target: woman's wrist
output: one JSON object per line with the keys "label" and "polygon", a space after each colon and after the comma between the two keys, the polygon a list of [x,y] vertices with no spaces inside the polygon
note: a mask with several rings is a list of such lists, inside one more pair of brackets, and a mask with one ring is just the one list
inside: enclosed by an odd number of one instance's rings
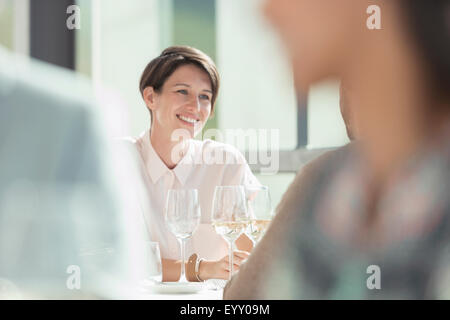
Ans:
{"label": "woman's wrist", "polygon": [[211,278],[209,271],[211,264],[211,262],[203,259],[203,261],[202,259],[199,265],[198,276],[202,281],[203,281],[207,280]]}

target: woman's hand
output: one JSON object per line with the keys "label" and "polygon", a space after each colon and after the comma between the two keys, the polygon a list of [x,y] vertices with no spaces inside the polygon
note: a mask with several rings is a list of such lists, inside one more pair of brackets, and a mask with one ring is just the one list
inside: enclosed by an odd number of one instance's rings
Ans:
{"label": "woman's hand", "polygon": [[[215,279],[222,279],[229,280],[229,256],[227,255],[217,261],[212,261],[204,260],[200,263],[199,270],[199,276],[202,280]],[[249,253],[245,251],[235,250],[233,257],[233,272],[238,271],[240,266],[245,259],[248,259]]]}

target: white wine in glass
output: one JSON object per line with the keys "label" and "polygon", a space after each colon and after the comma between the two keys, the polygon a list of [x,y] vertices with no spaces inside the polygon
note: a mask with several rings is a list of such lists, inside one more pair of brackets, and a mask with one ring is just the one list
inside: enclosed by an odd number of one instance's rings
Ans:
{"label": "white wine in glass", "polygon": [[244,221],[242,222],[230,221],[222,222],[218,221],[220,222],[214,222],[213,225],[215,229],[216,233],[222,236],[228,241],[233,241],[239,237],[245,230],[247,226],[248,222]]}
{"label": "white wine in glass", "polygon": [[168,191],[165,214],[165,220],[169,229],[175,236],[179,242],[181,249],[181,275],[179,281],[184,283],[188,282],[185,275],[185,243],[187,239],[191,237],[199,224],[201,214],[197,189],[182,190],[184,189],[176,190],[172,189]]}
{"label": "white wine in glass", "polygon": [[270,224],[272,217],[273,213],[271,205],[271,200],[268,186],[247,186],[245,189],[248,212],[249,218],[249,222],[245,232],[249,238],[253,241],[254,245],[261,240]]}
{"label": "white wine in glass", "polygon": [[246,232],[246,233],[253,241],[255,243],[259,242],[265,233],[271,222],[271,220],[269,219],[251,219],[247,227]]}
{"label": "white wine in glass", "polygon": [[249,219],[247,211],[245,193],[243,186],[218,186],[215,188],[212,213],[212,224],[214,227],[216,232],[222,236],[229,244],[229,278],[231,279],[233,272],[233,262],[234,242],[246,229]]}

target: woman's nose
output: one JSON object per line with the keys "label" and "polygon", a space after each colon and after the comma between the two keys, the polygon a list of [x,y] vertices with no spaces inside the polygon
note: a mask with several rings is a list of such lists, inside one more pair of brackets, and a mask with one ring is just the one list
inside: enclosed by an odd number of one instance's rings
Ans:
{"label": "woman's nose", "polygon": [[192,97],[189,102],[189,109],[193,111],[200,112],[201,108],[201,106],[199,98],[193,97]]}

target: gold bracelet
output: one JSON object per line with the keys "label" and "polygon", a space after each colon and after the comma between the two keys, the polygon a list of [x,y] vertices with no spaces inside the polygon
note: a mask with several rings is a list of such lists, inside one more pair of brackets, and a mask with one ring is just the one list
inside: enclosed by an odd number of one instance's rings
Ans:
{"label": "gold bracelet", "polygon": [[197,282],[198,280],[196,274],[195,268],[197,264],[198,258],[197,254],[194,253],[189,257],[188,262],[186,268],[186,276],[188,281],[193,282]]}
{"label": "gold bracelet", "polygon": [[199,270],[200,264],[204,259],[202,258],[198,260],[197,260],[195,268],[195,273],[196,277],[199,282],[203,282],[204,280],[201,279],[199,275]]}

